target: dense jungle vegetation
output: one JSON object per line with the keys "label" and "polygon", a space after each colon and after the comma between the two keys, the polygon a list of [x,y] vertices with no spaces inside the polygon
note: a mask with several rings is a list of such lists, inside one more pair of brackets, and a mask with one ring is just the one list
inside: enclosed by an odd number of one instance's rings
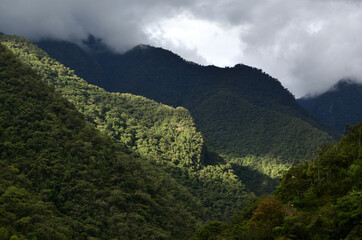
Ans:
{"label": "dense jungle vegetation", "polygon": [[277,190],[270,196],[251,203],[231,219],[230,223],[211,222],[199,228],[193,240],[210,239],[311,239],[361,239],[362,233],[362,121],[360,123],[352,127],[347,127],[348,134],[339,143],[321,146],[315,159],[307,162],[301,162],[292,167],[283,177]]}
{"label": "dense jungle vegetation", "polygon": [[[126,149],[134,152],[147,159],[152,160],[155,164],[169,172],[181,184],[187,188],[193,195],[199,199],[207,212],[203,220],[217,219],[224,220],[231,216],[235,211],[243,206],[242,202],[252,196],[238,177],[230,164],[224,162],[212,153],[206,153],[203,137],[195,128],[192,118],[186,109],[181,107],[173,108],[142,97],[129,94],[110,93],[98,87],[89,84],[77,76],[69,69],[50,57],[41,49],[20,37],[1,35],[0,40],[10,49],[25,63],[32,67],[45,81],[54,86],[56,90],[69,100],[84,115],[86,120],[91,123],[101,131],[111,136]],[[259,180],[272,184],[265,184],[264,189],[273,189],[277,182],[265,177]],[[244,175],[246,179],[251,173],[244,170]],[[260,182],[250,182],[255,185]]]}
{"label": "dense jungle vegetation", "polygon": [[[265,175],[275,179],[275,172],[282,172],[289,168],[294,161],[309,158],[320,144],[332,141],[339,137],[337,133],[322,124],[298,105],[292,94],[275,79],[258,69],[239,64],[234,67],[220,68],[213,66],[201,66],[184,60],[170,51],[145,45],[140,45],[123,54],[112,53],[100,40],[91,36],[83,45],[87,50],[82,49],[76,45],[68,42],[50,41],[36,42],[39,46],[45,50],[53,57],[72,69],[79,75],[91,83],[103,87],[108,91],[117,92],[127,92],[140,95],[175,107],[180,106],[186,107],[190,112],[198,128],[203,135],[208,149],[218,154],[227,162],[232,162],[232,166],[235,172],[241,169],[258,172],[260,176]],[[253,178],[251,173],[248,178],[243,179],[246,184],[250,180],[256,182],[259,178]],[[253,185],[254,189],[263,189],[266,185]],[[268,181],[267,186],[275,186],[272,181]]]}
{"label": "dense jungle vegetation", "polygon": [[[274,154],[250,154],[242,155],[214,148],[197,129],[188,110],[182,107],[171,107],[140,96],[123,93],[110,93],[81,79],[71,70],[48,56],[45,52],[21,37],[0,34],[0,239],[190,239],[196,240],[203,239],[360,239],[362,230],[362,200],[362,122],[346,128],[348,134],[337,143],[322,144],[314,154],[308,152],[309,160],[297,161],[278,155],[278,146],[271,144]],[[283,119],[293,104],[262,103],[255,99],[243,99],[226,89],[225,94],[217,93],[207,101],[217,102],[214,97],[222,102],[217,111],[222,116],[228,116],[240,108],[239,115],[249,108],[262,110],[272,120],[276,115]],[[309,144],[300,146],[299,156],[305,155],[302,146],[307,146],[311,150],[319,141],[331,139],[334,133],[310,119],[302,112],[292,110],[294,122],[284,122],[286,129],[289,124],[297,126],[292,132]],[[272,195],[256,199],[243,185],[252,186],[255,193],[262,194],[273,189],[279,177],[280,185]],[[209,104],[197,106],[204,110],[205,117],[214,118],[207,109]],[[229,108],[236,100],[243,102],[243,106]],[[276,117],[275,128],[283,121]],[[310,132],[311,125],[317,130]],[[265,109],[271,110],[270,115]]]}
{"label": "dense jungle vegetation", "polygon": [[74,106],[48,85],[32,70],[17,60],[13,54],[0,44],[0,211],[0,239],[7,239],[179,239],[184,239],[191,235],[196,225],[200,222],[204,215],[203,208],[199,201],[167,173],[151,164],[146,160],[129,153],[124,147],[117,144],[109,137],[101,133],[84,120],[84,116],[77,111]]}

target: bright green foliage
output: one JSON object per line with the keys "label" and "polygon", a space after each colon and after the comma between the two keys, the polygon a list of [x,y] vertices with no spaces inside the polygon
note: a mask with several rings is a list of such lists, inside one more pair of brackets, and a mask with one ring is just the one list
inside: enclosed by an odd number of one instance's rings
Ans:
{"label": "bright green foliage", "polygon": [[21,37],[1,35],[0,40],[24,62],[32,67],[46,81],[73,104],[84,115],[86,120],[94,125],[101,131],[113,137],[117,142],[121,143],[124,149],[135,152],[143,157],[154,161],[158,166],[166,169],[182,184],[188,188],[190,192],[200,199],[204,207],[208,210],[206,219],[215,219],[224,220],[230,217],[238,209],[242,208],[242,201],[251,196],[229,165],[223,163],[206,166],[205,159],[210,157],[204,155],[205,150],[203,137],[196,129],[189,113],[186,109],[181,107],[173,108],[142,97],[130,94],[110,93],[100,88],[87,83],[61,64],[48,56],[45,52]]}
{"label": "bright green foliage", "polygon": [[196,169],[200,167],[202,159],[203,142],[202,135],[196,131],[193,121],[187,110],[180,107],[175,109],[166,105],[160,104],[140,96],[128,94],[110,93],[98,87],[88,84],[82,79],[76,76],[74,72],[48,56],[46,53],[21,37],[9,36],[3,35],[0,40],[19,57],[23,61],[31,66],[46,81],[71,102],[72,102],[79,111],[85,115],[86,120],[92,123],[100,130],[105,132],[113,137],[119,142],[129,149],[134,150],[142,156],[156,160],[157,162],[184,166]]}
{"label": "bright green foliage", "polygon": [[[72,69],[80,76],[84,78],[89,82],[113,92],[127,92],[140,95],[173,106],[185,106],[190,112],[197,127],[202,133],[205,139],[205,144],[208,149],[222,156],[226,162],[232,161],[232,166],[238,176],[249,189],[260,194],[274,190],[278,182],[275,176],[296,160],[309,159],[320,144],[329,142],[339,136],[332,130],[325,127],[299,106],[290,92],[282,86],[280,82],[258,69],[239,64],[233,67],[220,68],[212,66],[201,66],[187,61],[167,50],[144,45],[136,47],[123,54],[112,53],[97,39],[90,37],[87,44],[89,51],[85,51],[76,45],[66,41],[43,41],[36,43],[53,57]],[[244,160],[252,159],[253,163]]]}
{"label": "bright green foliage", "polygon": [[[309,162],[297,164],[285,173],[282,179],[281,184],[273,196],[257,201],[253,207],[248,207],[234,217],[231,223],[221,228],[214,229],[213,236],[220,236],[215,239],[361,239],[362,219],[362,121],[354,127],[347,127],[349,134],[341,139],[339,143],[332,145],[327,145],[320,148],[315,159]],[[199,228],[195,235],[195,239],[203,239],[200,231],[206,232],[211,227],[207,225]]]}
{"label": "bright green foliage", "polygon": [[120,146],[109,137],[101,133],[84,120],[84,116],[77,111],[74,106],[52,88],[42,81],[40,77],[28,67],[18,61],[12,53],[0,43],[0,238],[5,239],[187,239],[203,216],[203,209],[199,202],[184,187],[179,184],[168,174],[144,160],[122,151]]}

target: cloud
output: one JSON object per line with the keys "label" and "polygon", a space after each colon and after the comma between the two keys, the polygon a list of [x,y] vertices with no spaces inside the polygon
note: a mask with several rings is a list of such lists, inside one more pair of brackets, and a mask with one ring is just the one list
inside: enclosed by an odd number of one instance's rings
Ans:
{"label": "cloud", "polygon": [[250,27],[248,32],[241,34],[240,38],[247,47],[244,52],[244,63],[259,67],[278,79],[298,97],[308,94],[317,94],[326,90],[332,85],[342,78],[351,77],[361,80],[362,76],[361,68],[362,32],[360,26],[362,19],[362,11],[361,4],[356,1],[271,1],[260,9],[258,14],[247,21]]}
{"label": "cloud", "polygon": [[122,52],[140,43],[153,44],[168,48],[185,58],[203,64],[231,65],[242,63],[260,68],[277,78],[297,97],[307,94],[317,94],[326,90],[341,78],[352,77],[362,82],[362,30],[360,26],[362,19],[362,6],[360,1],[354,0],[195,0],[107,0],[103,1],[91,0],[0,0],[0,31],[10,34],[22,35],[33,40],[48,38],[67,40],[79,43],[90,34],[101,37],[105,43],[118,52]]}
{"label": "cloud", "polygon": [[230,28],[224,28],[205,20],[201,20],[187,14],[181,14],[171,19],[167,19],[149,26],[146,30],[146,32],[154,44],[167,48],[172,49],[180,54],[186,59],[190,59],[204,65],[213,64],[221,66],[225,66],[230,64],[230,62],[237,62],[241,60],[239,58],[242,52],[241,42],[239,38],[239,34],[240,30],[238,26]]}
{"label": "cloud", "polygon": [[136,0],[132,1],[126,0],[107,0],[103,1],[93,0],[26,0],[0,0],[0,30],[9,34],[20,34],[33,40],[38,40],[44,38],[52,38],[79,42],[90,34],[103,38],[104,42],[119,51],[121,51],[141,43],[148,43],[148,38],[144,32],[144,27],[151,22],[156,22],[173,15],[181,8],[188,5],[188,1],[170,0],[166,1],[162,0],[144,1]]}

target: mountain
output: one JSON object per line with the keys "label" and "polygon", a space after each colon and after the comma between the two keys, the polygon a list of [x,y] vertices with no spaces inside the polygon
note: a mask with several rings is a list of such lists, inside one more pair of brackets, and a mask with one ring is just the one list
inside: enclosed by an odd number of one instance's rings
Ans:
{"label": "mountain", "polygon": [[[74,72],[48,56],[45,52],[22,37],[1,35],[0,41],[18,57],[21,61],[29,66],[41,76],[43,80],[51,85],[64,97],[74,104],[78,111],[82,113],[87,121],[122,145],[124,151],[133,152],[151,161],[158,167],[168,172],[200,201],[206,211],[202,221],[213,219],[225,220],[243,206],[243,200],[249,199],[252,195],[236,175],[231,165],[220,160],[205,148],[203,138],[200,132],[196,131],[194,122],[187,110],[181,107],[175,108],[138,96],[130,94],[109,93],[102,89],[88,83],[74,74]],[[251,182],[255,185],[264,182],[264,190],[271,187],[267,185],[275,184],[274,180],[258,174],[259,180]],[[246,169],[241,169],[244,173],[256,175]]]}
{"label": "mountain", "polygon": [[343,239],[348,240],[361,239],[362,227],[362,149],[362,121],[355,126],[346,128],[348,135],[344,137],[337,143],[321,147],[315,159],[296,165],[283,175],[281,184],[273,195],[251,203],[226,223],[216,222],[211,222],[199,228],[192,240],[213,239],[329,239]]}
{"label": "mountain", "polygon": [[353,125],[361,121],[362,117],[362,85],[358,83],[351,80],[342,80],[335,84],[332,88],[326,92],[318,96],[313,97],[307,96],[297,100],[303,108],[309,111],[322,121],[328,124],[335,129],[342,133],[344,132],[346,124]]}
{"label": "mountain", "polygon": [[[220,220],[228,219],[235,209],[244,209],[235,215],[229,223],[212,222],[197,229],[194,239],[218,238],[223,239],[327,239],[336,237],[340,239],[357,239],[361,230],[361,124],[348,128],[349,134],[338,143],[320,147],[313,161],[297,164],[288,171],[281,180],[281,185],[273,196],[253,202],[250,194],[239,180],[244,177],[248,180],[263,179],[262,171],[268,171],[269,176],[279,176],[278,170],[285,168],[288,158],[275,158],[276,155],[247,155],[241,159],[230,154],[220,156],[211,151],[193,122],[188,110],[182,107],[174,108],[143,97],[130,94],[111,93],[88,83],[22,37],[0,35],[0,239],[187,239],[194,233],[196,226],[213,218]],[[278,118],[293,115],[297,120],[294,125],[300,135],[305,134],[302,127],[314,126],[333,134],[303,111],[293,108],[293,104],[280,104],[275,100],[266,103],[251,94],[243,99],[225,83],[225,90],[213,89],[221,102],[231,92],[231,101],[222,106],[226,108],[235,101],[256,112],[269,109],[268,116],[273,117],[272,113],[279,113]],[[92,53],[82,52],[104,69],[96,60],[96,56],[111,55],[105,48],[97,47]],[[199,106],[201,112],[216,111],[208,105],[216,103],[214,98],[207,98],[206,104]],[[150,47],[141,45],[141,51]],[[225,109],[221,109],[221,113],[227,115]],[[206,117],[215,118],[211,113]],[[261,185],[270,184],[263,181]]]}
{"label": "mountain", "polygon": [[53,57],[72,69],[91,83],[103,87],[108,91],[117,92],[127,92],[143,96],[175,107],[182,106],[187,108],[195,121],[197,129],[204,135],[207,148],[218,154],[228,162],[232,163],[233,169],[245,167],[262,173],[274,178],[280,171],[284,171],[296,160],[309,158],[320,144],[331,141],[339,137],[337,133],[322,124],[298,105],[292,94],[282,86],[280,82],[258,69],[239,64],[231,68],[220,68],[213,66],[201,66],[185,60],[171,52],[166,50],[145,45],[138,46],[123,54],[116,54],[106,49],[98,39],[91,38],[83,44],[86,51],[68,42],[46,41],[36,43]]}
{"label": "mountain", "polygon": [[85,121],[85,117],[75,109],[74,105],[61,96],[53,87],[48,85],[31,69],[18,59],[4,46],[0,43],[0,235],[1,239],[120,239],[187,239],[193,232],[196,225],[200,223],[203,215],[203,208],[199,201],[166,172],[146,160],[124,150],[120,145]]}

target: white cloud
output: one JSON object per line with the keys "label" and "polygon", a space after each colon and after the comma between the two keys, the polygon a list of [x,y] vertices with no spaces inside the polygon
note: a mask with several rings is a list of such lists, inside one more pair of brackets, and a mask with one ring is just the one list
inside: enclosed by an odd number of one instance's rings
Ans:
{"label": "white cloud", "polygon": [[219,66],[230,66],[240,61],[240,57],[242,54],[242,43],[240,40],[239,35],[241,31],[241,27],[232,26],[229,28],[223,28],[217,25],[216,23],[204,20],[199,20],[188,14],[180,14],[170,19],[164,20],[146,28],[146,32],[152,41],[157,45],[170,49],[185,49],[191,50],[195,53],[191,55],[187,53],[179,52],[180,55],[194,61],[200,61],[200,56],[205,60],[200,63],[205,64],[213,64]]}

